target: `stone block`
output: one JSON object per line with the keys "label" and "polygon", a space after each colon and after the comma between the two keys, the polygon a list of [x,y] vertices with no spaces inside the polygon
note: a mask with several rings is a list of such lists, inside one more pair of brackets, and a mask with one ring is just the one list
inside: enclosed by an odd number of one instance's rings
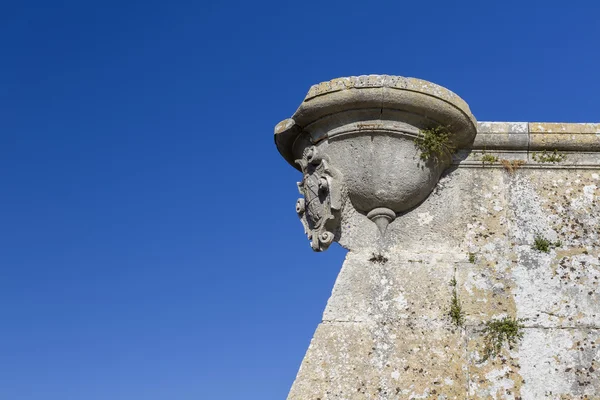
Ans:
{"label": "stone block", "polygon": [[323,316],[323,321],[338,321],[363,322],[367,321],[390,322],[402,320],[436,321],[448,321],[447,313],[451,298],[452,289],[449,284],[454,275],[454,266],[451,262],[440,260],[433,261],[421,255],[415,255],[413,259],[402,258],[393,253],[379,253],[375,251],[349,252],[338,277]]}
{"label": "stone block", "polygon": [[287,400],[344,400],[434,398],[443,399],[466,399],[467,389],[465,338],[461,332],[437,325],[419,326],[403,323],[325,323],[319,324]]}
{"label": "stone block", "polygon": [[565,151],[596,151],[600,150],[600,124],[553,123],[530,123],[530,150],[533,151],[546,149],[551,151],[554,149]]}
{"label": "stone block", "polygon": [[597,399],[600,392],[600,329],[566,329],[526,327],[523,331],[523,337],[510,349],[505,343],[499,355],[484,360],[485,346],[485,335],[471,329],[468,335],[469,381],[469,399],[521,399],[525,400],[550,399]]}

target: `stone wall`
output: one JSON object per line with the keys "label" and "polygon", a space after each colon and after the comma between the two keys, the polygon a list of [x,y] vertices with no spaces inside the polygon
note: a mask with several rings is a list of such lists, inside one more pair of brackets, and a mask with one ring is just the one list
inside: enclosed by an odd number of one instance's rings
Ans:
{"label": "stone wall", "polygon": [[[600,398],[600,250],[597,245],[600,232],[600,169],[576,168],[569,164],[570,153],[562,164],[525,165],[512,173],[499,164],[489,165],[474,161],[450,171],[440,180],[437,190],[419,207],[391,224],[388,228],[393,245],[385,249],[370,245],[349,251],[326,308],[289,397],[293,400],[446,398],[559,399]],[[524,334],[512,350],[503,345],[500,355],[484,361],[485,336],[481,332],[486,322],[506,316],[521,318]],[[456,280],[457,296],[465,315],[465,327],[456,327],[449,315],[453,294],[452,279]],[[533,248],[536,235],[560,245],[543,252]],[[374,260],[380,253],[383,261]]]}
{"label": "stone wall", "polygon": [[[565,124],[478,122],[476,137],[468,148],[459,149],[428,197],[415,207],[401,213],[382,231],[363,213],[348,205],[340,215],[334,239],[349,250],[324,312],[289,395],[288,400],[375,399],[600,399],[600,388],[600,190],[600,124]],[[493,335],[508,331],[511,343]]]}

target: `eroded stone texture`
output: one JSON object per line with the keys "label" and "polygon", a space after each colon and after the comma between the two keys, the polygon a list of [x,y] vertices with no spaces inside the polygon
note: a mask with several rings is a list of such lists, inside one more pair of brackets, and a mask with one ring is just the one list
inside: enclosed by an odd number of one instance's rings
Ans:
{"label": "eroded stone texture", "polygon": [[477,135],[473,144],[473,149],[500,149],[507,150],[514,149],[519,150],[528,147],[529,137],[528,123],[524,122],[479,122]]}
{"label": "eroded stone texture", "polygon": [[[600,399],[600,135],[600,124],[501,122],[476,122],[465,102],[449,90],[422,80],[384,75],[368,75],[336,79],[313,86],[294,116],[276,126],[275,141],[285,160],[306,159],[304,149],[316,147],[339,172],[329,181],[315,178],[306,185],[307,171],[304,167],[303,195],[328,206],[330,192],[318,187],[339,187],[335,206],[322,213],[320,207],[302,208],[302,219],[308,212],[328,217],[327,240],[312,246],[319,251],[335,240],[349,251],[319,325],[289,395],[290,400],[411,399]],[[459,121],[452,135],[458,145],[453,156],[425,162],[412,142],[430,122],[452,125],[454,119]],[[489,333],[493,321],[505,321],[516,333],[511,345]],[[310,215],[303,222],[309,234],[319,232],[318,219]]]}
{"label": "eroded stone texture", "polygon": [[425,254],[415,255],[414,259],[408,259],[395,253],[362,251],[349,253],[337,281],[323,316],[323,321],[334,322],[388,322],[400,320],[422,321],[430,321],[446,319],[445,311],[440,308],[440,304],[450,304],[451,288],[449,284],[454,275],[455,267],[452,262],[440,258],[432,260]]}
{"label": "eroded stone texture", "polygon": [[[412,398],[469,399],[596,399],[600,397],[600,378],[597,371],[600,358],[600,253],[597,245],[600,232],[599,174],[597,170],[562,169],[557,165],[551,169],[523,168],[511,173],[502,168],[456,168],[442,177],[437,189],[423,204],[395,220],[388,228],[388,237],[383,241],[373,232],[371,239],[349,252],[324,313],[323,322],[316,333],[290,395],[289,399],[408,399]],[[499,355],[484,360],[484,323],[506,316],[523,319],[523,337],[511,350],[505,345]],[[453,290],[450,282],[456,278],[457,295],[465,315],[466,328],[456,328],[448,316]],[[545,253],[533,248],[536,234],[560,245]]]}
{"label": "eroded stone texture", "polygon": [[465,398],[480,399],[510,399],[514,400],[523,398],[521,390],[526,381],[522,374],[521,367],[519,359],[514,350],[510,350],[507,346],[503,347],[501,353],[493,357],[486,358],[486,347],[485,334],[482,333],[480,328],[471,328],[467,328],[468,336],[468,342],[467,346],[468,358],[468,392]]}
{"label": "eroded stone texture", "polygon": [[524,334],[518,345],[511,350],[507,347],[503,348],[502,354],[484,361],[484,341],[481,333],[471,328],[468,343],[469,385],[468,399],[597,399],[600,392],[600,373],[598,369],[600,362],[600,329],[557,329],[528,327],[523,329]]}
{"label": "eroded stone texture", "polygon": [[467,381],[465,341],[461,331],[451,329],[437,322],[423,326],[408,323],[344,322],[324,322],[318,327],[289,396],[290,400],[344,399],[348,400],[371,399],[420,399],[425,398],[464,399]]}
{"label": "eroded stone texture", "polygon": [[[515,230],[512,230],[518,262],[512,272],[512,278],[516,285],[514,293],[521,317],[528,318],[530,324],[545,326],[600,326],[600,295],[599,290],[600,269],[598,245],[600,207],[597,186],[597,173],[590,171],[545,170],[534,172],[524,172],[514,177],[508,191],[511,197]],[[533,249],[535,235],[560,243],[545,253]]]}

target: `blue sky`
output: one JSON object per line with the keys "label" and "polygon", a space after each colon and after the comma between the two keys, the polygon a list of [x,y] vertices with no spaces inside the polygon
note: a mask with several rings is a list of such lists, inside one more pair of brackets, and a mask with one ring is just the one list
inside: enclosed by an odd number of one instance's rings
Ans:
{"label": "blue sky", "polygon": [[285,398],[327,300],[345,253],[336,245],[325,253],[312,253],[294,211],[299,173],[284,162],[273,145],[272,126],[293,113],[311,84],[341,76],[380,73],[417,77],[439,83],[465,98],[478,120],[599,122],[600,7],[594,1],[538,1],[248,2],[108,1],[3,2],[0,17],[0,400],[192,400],[273,400]]}

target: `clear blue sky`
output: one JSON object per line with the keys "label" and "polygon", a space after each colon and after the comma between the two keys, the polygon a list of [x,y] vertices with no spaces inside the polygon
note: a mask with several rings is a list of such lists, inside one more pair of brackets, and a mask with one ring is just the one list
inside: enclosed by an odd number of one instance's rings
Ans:
{"label": "clear blue sky", "polygon": [[102,1],[3,1],[0,15],[0,400],[284,400],[318,322],[345,253],[337,245],[321,255],[312,253],[294,211],[299,173],[286,164],[274,148],[272,126],[293,113],[311,84],[341,76],[375,73],[420,77],[448,87],[467,101],[478,120],[600,121],[600,7],[593,1],[447,1],[331,2],[324,1],[208,2],[106,0]]}

